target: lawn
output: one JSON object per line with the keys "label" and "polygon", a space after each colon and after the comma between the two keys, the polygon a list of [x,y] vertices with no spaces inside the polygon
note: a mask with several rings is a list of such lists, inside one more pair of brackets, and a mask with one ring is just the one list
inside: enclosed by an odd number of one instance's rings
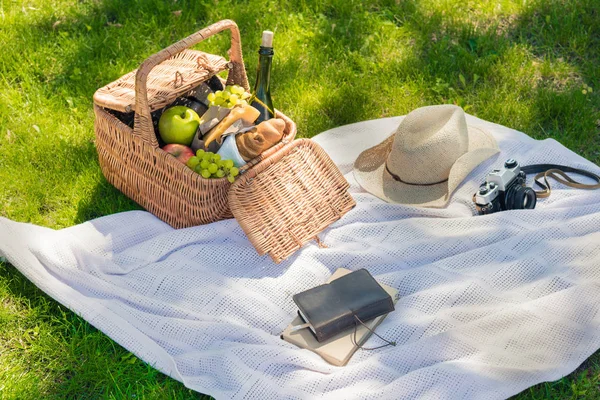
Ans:
{"label": "lawn", "polygon": [[[405,114],[418,106],[453,102],[476,116],[517,129],[539,139],[553,138],[596,163],[600,163],[600,9],[597,0],[522,0],[518,1],[396,0],[365,1],[351,0],[192,0],[46,0],[0,0],[0,216],[59,229],[105,215],[140,208],[106,182],[100,171],[94,145],[92,97],[95,90],[137,67],[149,55],[217,20],[231,17],[240,27],[249,77],[253,84],[261,30],[274,29],[276,54],[273,67],[272,88],[275,105],[297,122],[300,136],[310,137],[329,128],[364,120]],[[198,394],[151,368],[35,287],[9,264],[0,262],[0,399],[127,398],[198,398]],[[597,352],[575,373],[558,381],[539,385],[519,394],[518,399],[561,398],[600,398],[600,356]],[[225,56],[228,45],[227,34],[204,41],[198,48]]]}

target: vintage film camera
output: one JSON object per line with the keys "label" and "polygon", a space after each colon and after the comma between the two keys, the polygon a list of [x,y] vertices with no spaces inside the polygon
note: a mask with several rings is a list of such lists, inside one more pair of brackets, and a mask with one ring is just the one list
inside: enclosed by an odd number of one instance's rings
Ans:
{"label": "vintage film camera", "polygon": [[498,211],[520,209],[534,209],[537,201],[536,192],[531,188],[525,186],[526,178],[525,174],[521,169],[517,161],[513,159],[510,159],[505,162],[504,169],[491,171],[486,177],[486,181],[472,197],[479,215],[490,214]]}

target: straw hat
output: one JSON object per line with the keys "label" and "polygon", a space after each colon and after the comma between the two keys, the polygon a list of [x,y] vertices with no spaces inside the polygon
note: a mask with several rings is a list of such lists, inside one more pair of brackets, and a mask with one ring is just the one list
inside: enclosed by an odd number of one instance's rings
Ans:
{"label": "straw hat", "polygon": [[419,108],[411,112],[402,120],[395,133],[383,142],[361,153],[354,164],[354,175],[359,184],[367,191],[386,201],[428,207],[442,207],[446,205],[452,193],[475,167],[499,151],[496,141],[490,134],[480,129],[467,125],[464,111],[460,107],[452,105],[439,105]]}

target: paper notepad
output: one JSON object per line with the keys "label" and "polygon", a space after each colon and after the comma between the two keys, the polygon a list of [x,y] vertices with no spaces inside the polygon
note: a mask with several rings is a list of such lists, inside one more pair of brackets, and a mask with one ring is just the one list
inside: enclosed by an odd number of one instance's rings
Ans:
{"label": "paper notepad", "polygon": [[[341,366],[346,365],[359,346],[363,345],[371,335],[371,332],[365,327],[359,324],[356,330],[356,342],[358,345],[353,344],[352,337],[354,334],[354,328],[349,329],[323,342],[318,342],[313,334],[309,329],[303,329],[296,331],[292,331],[292,327],[305,323],[299,315],[289,324],[281,335],[282,339],[299,347],[310,350],[318,354],[328,362],[334,365]],[[334,272],[327,282],[328,283],[353,271],[347,269],[341,268]],[[375,329],[387,315],[387,314],[364,323],[372,330],[376,330]],[[386,285],[380,285],[389,293],[395,303],[397,300],[397,290]]]}

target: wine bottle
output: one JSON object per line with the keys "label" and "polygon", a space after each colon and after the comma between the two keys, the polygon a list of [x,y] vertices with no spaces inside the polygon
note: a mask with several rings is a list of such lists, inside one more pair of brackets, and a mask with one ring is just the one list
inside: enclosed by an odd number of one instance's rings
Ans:
{"label": "wine bottle", "polygon": [[273,39],[273,32],[269,31],[263,31],[261,45],[259,51],[259,62],[257,70],[257,76],[254,88],[255,99],[251,105],[260,111],[260,115],[255,123],[257,124],[269,119],[274,118],[274,109],[271,97],[270,88],[270,77],[272,60],[274,53],[272,45]]}

